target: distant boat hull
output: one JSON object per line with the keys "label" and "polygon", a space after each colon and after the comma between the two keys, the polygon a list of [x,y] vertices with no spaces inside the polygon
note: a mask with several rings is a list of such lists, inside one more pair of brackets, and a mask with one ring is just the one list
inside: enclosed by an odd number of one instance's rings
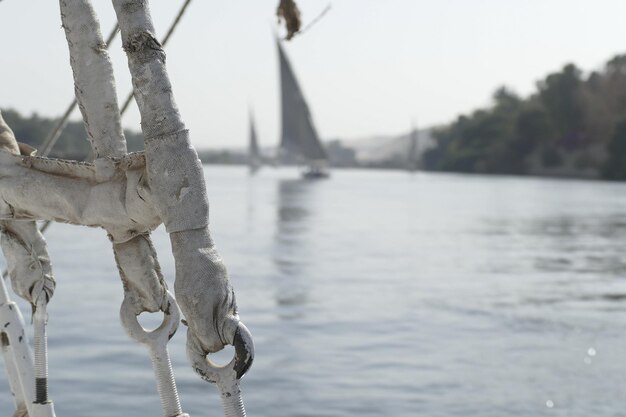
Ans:
{"label": "distant boat hull", "polygon": [[315,167],[309,167],[304,171],[302,173],[302,177],[305,179],[313,180],[318,179],[325,179],[330,177],[330,174],[328,170],[323,168]]}
{"label": "distant boat hull", "polygon": [[250,175],[253,175],[257,173],[261,167],[261,164],[259,163],[249,163],[249,171]]}

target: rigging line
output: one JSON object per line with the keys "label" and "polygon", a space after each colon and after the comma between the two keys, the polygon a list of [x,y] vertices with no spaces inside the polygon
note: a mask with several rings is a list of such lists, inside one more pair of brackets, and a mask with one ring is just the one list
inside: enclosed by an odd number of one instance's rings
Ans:
{"label": "rigging line", "polygon": [[162,46],[165,46],[168,42],[179,22],[185,12],[187,7],[191,1],[192,0],[186,0],[186,2],[184,3],[175,19],[171,25],[168,31],[161,42]]}
{"label": "rigging line", "polygon": [[305,33],[321,20],[331,9],[332,7],[332,3],[329,3],[322,11],[319,15],[306,25],[303,29],[298,32],[299,36]]}
{"label": "rigging line", "polygon": [[[75,98],[66,111],[63,117],[59,120],[42,145],[42,150],[41,155],[46,156],[50,153],[68,122],[69,117],[77,105],[77,101]],[[186,0],[161,42],[162,46],[165,46],[171,37],[175,29],[178,25],[191,0]],[[132,91],[128,96],[120,112],[120,116],[124,114],[134,96]],[[116,24],[114,29],[107,39],[106,43],[108,48],[110,44],[117,34],[119,30],[119,26]],[[40,232],[43,234],[48,229],[52,222],[49,219],[43,222],[40,228]],[[6,278],[9,273],[7,268],[2,273],[2,278]]]}
{"label": "rigging line", "polygon": [[[168,31],[164,37],[161,42],[161,46],[165,47],[182,17],[186,10],[191,0],[186,0],[170,27]],[[132,90],[127,97],[121,109],[121,114],[123,115],[127,109],[131,102],[134,97],[134,93]]]}

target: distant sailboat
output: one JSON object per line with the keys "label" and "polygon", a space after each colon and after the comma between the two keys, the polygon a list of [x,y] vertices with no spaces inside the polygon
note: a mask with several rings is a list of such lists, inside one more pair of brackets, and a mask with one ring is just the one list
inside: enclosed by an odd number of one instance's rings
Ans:
{"label": "distant sailboat", "polygon": [[302,92],[289,61],[278,39],[277,44],[279,54],[280,70],[282,115],[282,134],[280,144],[280,149],[286,156],[306,165],[306,169],[302,175],[306,178],[324,178],[329,176],[328,169],[328,155],[319,138],[311,117],[308,106]]}
{"label": "distant sailboat", "polygon": [[249,121],[250,125],[249,141],[248,164],[251,175],[255,173],[261,168],[262,162],[258,144],[256,131],[253,117],[250,111]]}
{"label": "distant sailboat", "polygon": [[410,172],[415,172],[418,167],[418,159],[417,155],[418,147],[418,133],[417,129],[413,125],[411,132],[410,131],[409,144],[407,163],[407,170]]}

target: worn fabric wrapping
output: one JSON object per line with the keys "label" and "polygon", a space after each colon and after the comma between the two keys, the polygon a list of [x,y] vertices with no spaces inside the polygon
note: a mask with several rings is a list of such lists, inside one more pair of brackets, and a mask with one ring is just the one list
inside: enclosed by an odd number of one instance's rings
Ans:
{"label": "worn fabric wrapping", "polygon": [[114,242],[125,242],[140,234],[146,233],[157,227],[162,221],[154,208],[154,204],[141,159],[135,156],[135,160],[101,158],[94,164],[81,163],[28,156],[18,156],[0,150],[0,220],[21,220],[42,219],[95,227],[104,227]]}
{"label": "worn fabric wrapping", "polygon": [[145,312],[167,311],[168,306],[167,293],[167,286],[157,259],[155,250],[148,235],[140,235],[126,242],[113,244],[115,258],[123,284],[125,298],[130,298],[131,304],[135,309],[134,313],[138,315]]}
{"label": "worn fabric wrapping", "polygon": [[16,154],[20,153],[18,145],[13,132],[4,120],[0,112],[0,148],[11,153]]}
{"label": "worn fabric wrapping", "polygon": [[233,322],[227,318],[237,318],[237,308],[234,292],[230,282],[226,268],[210,236],[208,228],[174,233],[170,234],[176,270],[175,292],[180,307],[188,322],[188,346],[199,354],[204,356],[208,353],[218,351],[226,345],[232,343],[234,329],[228,326]]}
{"label": "worn fabric wrapping", "polygon": [[147,2],[133,2],[132,8],[126,0],[113,0],[132,77],[135,96],[141,116],[149,184],[160,215],[170,236],[176,267],[175,294],[189,325],[188,338],[190,349],[201,354],[216,351],[232,341],[234,331],[227,317],[236,315],[234,294],[224,266],[208,233],[208,202],[201,164],[189,140],[189,134],[185,127],[174,100],[173,91],[165,66],[165,53],[155,38]]}
{"label": "worn fabric wrapping", "polygon": [[[48,302],[52,296],[56,285],[52,273],[51,265],[44,238],[37,228],[36,222],[30,221],[0,221],[1,234],[0,243],[7,262],[9,274],[14,292],[31,303],[33,306],[38,305],[40,301]],[[41,301],[40,297],[46,298]]]}
{"label": "worn fabric wrapping", "polygon": [[96,158],[103,157],[120,157],[126,154],[127,149],[120,118],[113,68],[105,43],[101,34],[98,20],[90,1],[86,0],[75,1],[60,1],[61,20],[68,44],[70,55],[70,64],[72,68],[75,94],[92,149]]}
{"label": "worn fabric wrapping", "polygon": [[202,167],[201,163],[194,148],[190,143],[188,131],[184,130],[173,134],[145,140],[146,165],[150,188],[154,197],[154,201],[168,233],[204,228],[208,223],[208,202]]}
{"label": "worn fabric wrapping", "polygon": [[[40,232],[35,221],[0,221],[0,245],[5,256],[13,290],[17,294],[28,301],[34,306],[43,301],[48,302],[53,295],[56,284],[53,277],[51,265],[44,237]],[[18,144],[13,132],[0,114],[0,149],[7,153],[17,155],[22,154],[26,156],[34,154],[34,149],[25,144]]]}

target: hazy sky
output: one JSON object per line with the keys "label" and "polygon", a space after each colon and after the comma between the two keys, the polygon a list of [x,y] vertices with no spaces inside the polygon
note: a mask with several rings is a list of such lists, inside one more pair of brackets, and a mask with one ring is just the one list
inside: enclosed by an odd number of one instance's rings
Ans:
{"label": "hazy sky", "polygon": [[[600,68],[609,57],[626,51],[626,2],[621,0],[298,0],[305,24],[315,18],[330,2],[332,10],[308,32],[285,46],[307,98],[321,138],[357,138],[377,134],[393,134],[409,130],[412,118],[422,127],[444,123],[489,102],[492,92],[503,83],[524,96],[533,90],[536,80],[572,61],[586,71]],[[179,107],[197,148],[246,146],[248,132],[248,106],[254,109],[261,146],[277,144],[279,131],[279,100],[277,55],[273,40],[276,0],[194,0],[166,50],[168,68]],[[3,44],[0,65],[3,83],[0,107],[52,117],[60,116],[72,99],[73,87],[64,33],[61,28],[57,1],[29,0],[5,0],[0,3],[0,36]],[[151,0],[151,9],[159,37],[165,32],[183,0]],[[119,38],[111,45],[119,96],[126,96],[131,86]],[[115,17],[109,0],[94,0],[105,37],[113,26]],[[124,117],[124,126],[140,129],[135,108]]]}

